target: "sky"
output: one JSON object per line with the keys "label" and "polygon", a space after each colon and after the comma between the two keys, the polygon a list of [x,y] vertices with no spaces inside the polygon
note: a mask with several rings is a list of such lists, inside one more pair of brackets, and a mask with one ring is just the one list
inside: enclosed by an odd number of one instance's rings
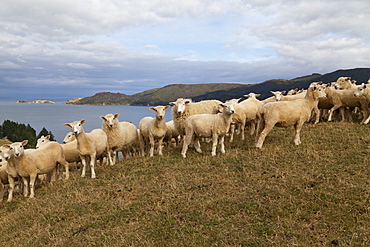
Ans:
{"label": "sky", "polygon": [[159,88],[170,84],[219,83],[258,83],[271,79],[289,79],[314,73],[327,73],[342,69],[370,67],[370,27],[369,22],[370,0],[275,0],[80,0],[0,0],[0,98],[16,98],[22,100],[86,97],[99,92],[118,92],[130,95],[154,88]]}

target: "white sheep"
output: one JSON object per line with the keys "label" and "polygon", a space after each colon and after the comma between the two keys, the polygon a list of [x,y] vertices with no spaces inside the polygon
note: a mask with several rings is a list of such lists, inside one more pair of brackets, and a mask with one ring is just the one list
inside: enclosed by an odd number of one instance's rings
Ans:
{"label": "white sheep", "polygon": [[173,138],[175,140],[174,145],[178,146],[181,139],[181,138],[180,134],[175,127],[174,122],[175,121],[171,120],[167,122],[166,121],[166,125],[167,129],[165,137],[163,141],[166,142],[167,142],[168,145],[171,145],[172,141]]}
{"label": "white sheep", "polygon": [[331,87],[327,87],[325,91],[330,102],[334,106],[330,109],[329,114],[328,121],[332,121],[333,112],[337,109],[340,109],[342,117],[342,118],[341,122],[345,120],[344,111],[347,107],[351,108],[358,107],[361,111],[363,115],[363,120],[362,118],[361,124],[364,124],[366,120],[369,116],[369,110],[368,103],[369,103],[367,99],[363,97],[357,97],[356,98],[355,93],[357,90],[338,90]]}
{"label": "white sheep", "polygon": [[0,203],[1,201],[2,203],[5,192],[5,187],[9,184],[8,177],[7,169],[8,163],[4,157],[2,152],[0,152]]}
{"label": "white sheep", "polygon": [[101,129],[95,129],[88,133],[85,132],[82,126],[86,120],[84,119],[80,121],[75,121],[71,123],[65,123],[64,125],[70,128],[76,137],[77,143],[77,150],[80,156],[82,164],[82,170],[81,177],[85,177],[86,171],[87,160],[89,159],[91,171],[91,178],[96,178],[95,169],[95,164],[96,158],[100,158],[101,165],[104,157],[107,157],[108,164],[112,164],[112,162],[108,143],[108,139],[106,133]]}
{"label": "white sheep", "polygon": [[323,88],[314,86],[308,88],[305,99],[300,99],[293,101],[287,101],[271,102],[266,104],[262,107],[258,113],[258,120],[255,146],[260,149],[261,149],[264,141],[269,132],[273,129],[274,126],[283,127],[294,126],[296,131],[294,142],[297,146],[301,143],[300,138],[300,132],[302,127],[305,122],[309,120],[313,108],[317,103],[318,99],[326,96]]}
{"label": "white sheep", "polygon": [[76,138],[75,136],[72,132],[68,132],[65,136],[63,140],[64,145],[65,144],[73,141],[77,139]]}
{"label": "white sheep", "polygon": [[225,103],[221,103],[222,109],[220,113],[214,114],[201,114],[193,115],[187,118],[185,122],[185,135],[181,154],[183,158],[186,158],[186,153],[189,145],[194,137],[194,146],[197,152],[202,153],[200,146],[199,138],[212,138],[213,143],[212,148],[212,156],[216,156],[216,148],[219,140],[221,148],[221,153],[225,153],[224,141],[224,137],[229,130],[230,125],[232,120],[232,116],[235,111],[233,102],[227,102]]}
{"label": "white sheep", "polygon": [[137,129],[135,125],[129,122],[119,122],[118,118],[119,114],[107,114],[107,115],[99,117],[103,120],[102,125],[102,130],[106,133],[108,140],[109,149],[113,152],[113,164],[115,164],[117,156],[117,152],[122,152],[123,155],[127,155],[131,153],[136,150],[139,146],[139,137]]}
{"label": "white sheep", "polygon": [[39,174],[48,174],[48,181],[53,181],[55,177],[56,168],[58,164],[66,166],[66,162],[63,154],[63,150],[60,144],[56,142],[50,142],[37,149],[29,150],[24,150],[24,146],[28,144],[28,140],[25,140],[21,142],[17,142],[7,145],[3,145],[10,148],[11,152],[11,156],[7,163],[14,163],[17,172],[23,181],[24,189],[24,197],[28,196],[28,187],[30,191],[30,198],[34,198],[34,191],[35,183],[36,179]]}
{"label": "white sheep", "polygon": [[339,77],[335,83],[335,87],[336,89],[345,90],[355,90],[357,88],[355,80],[351,80],[351,77]]}
{"label": "white sheep", "polygon": [[[355,90],[354,95],[355,96],[359,98],[366,99],[369,103],[370,101],[370,88],[368,84],[365,84],[363,83]],[[368,118],[367,116],[367,119],[364,119],[363,124],[368,124],[370,120],[370,114]]]}
{"label": "white sheep", "polygon": [[154,147],[156,142],[158,142],[158,151],[159,155],[162,155],[162,147],[163,149],[162,143],[167,131],[167,128],[165,120],[165,110],[171,106],[167,105],[168,106],[159,106],[148,108],[155,112],[155,118],[151,117],[145,117],[140,120],[139,125],[141,144],[141,151],[143,156],[145,152],[145,143],[149,143],[150,147],[149,154],[151,158],[154,154]]}
{"label": "white sheep", "polygon": [[[71,141],[69,140],[65,143],[61,144],[63,151],[64,157],[68,164],[68,167],[65,167],[66,179],[70,178],[69,177],[69,172],[70,164],[74,164],[75,168],[77,165],[77,163],[81,161],[79,154],[77,150],[77,140],[75,139]],[[50,142],[50,137],[49,135],[47,136],[43,136],[38,139],[37,142],[36,148],[38,148],[44,145],[49,142]],[[71,139],[69,136],[68,139]]]}
{"label": "white sheep", "polygon": [[23,187],[21,181],[21,179],[16,169],[16,165],[13,156],[14,155],[12,151],[14,151],[10,144],[4,144],[0,149],[2,156],[7,162],[6,171],[8,175],[8,181],[9,185],[8,190],[8,197],[7,202],[11,202],[13,198],[13,194],[15,187],[17,181],[19,188],[19,192],[21,192]]}
{"label": "white sheep", "polygon": [[185,133],[185,121],[189,116],[197,114],[213,114],[217,113],[217,109],[214,107],[223,102],[216,100],[206,100],[198,102],[194,102],[190,99],[179,98],[174,102],[168,103],[173,106],[171,110],[172,112],[172,118],[174,122],[175,127],[182,137]]}

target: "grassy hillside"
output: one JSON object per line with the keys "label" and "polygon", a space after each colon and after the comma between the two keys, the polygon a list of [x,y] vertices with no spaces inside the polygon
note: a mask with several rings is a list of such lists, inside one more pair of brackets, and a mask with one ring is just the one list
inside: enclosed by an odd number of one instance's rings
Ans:
{"label": "grassy hillside", "polygon": [[360,68],[358,69],[340,70],[323,75],[315,74],[303,76],[289,80],[278,79],[270,80],[261,83],[255,84],[216,83],[204,84],[173,84],[161,88],[151,89],[131,96],[123,94],[103,93],[97,93],[96,95],[82,99],[76,104],[114,104],[137,105],[165,105],[181,97],[186,98],[191,98],[196,101],[211,99],[216,99],[224,101],[234,98],[239,98],[251,92],[262,94],[258,99],[264,99],[271,96],[270,90],[274,91],[278,90],[282,91],[297,88],[307,88],[311,82],[320,81],[327,83],[335,81],[342,76],[350,76],[359,83],[366,82],[370,77],[370,68]]}
{"label": "grassy hillside", "polygon": [[253,138],[248,136],[244,143],[238,136],[235,143],[227,144],[225,156],[218,153],[215,157],[210,156],[211,144],[201,144],[205,153],[201,155],[189,149],[186,160],[181,157],[179,148],[166,149],[163,156],[131,158],[110,167],[97,166],[97,179],[81,178],[75,170],[68,181],[62,180],[36,188],[36,199],[26,199],[17,194],[12,203],[0,203],[2,214],[0,219],[1,243],[5,246],[294,246],[370,246],[370,191],[369,184],[370,166],[369,151],[370,135],[369,126],[347,123],[321,123],[317,125],[304,124],[301,134],[302,146],[293,145],[293,128],[274,128],[266,139],[263,150],[253,149]]}

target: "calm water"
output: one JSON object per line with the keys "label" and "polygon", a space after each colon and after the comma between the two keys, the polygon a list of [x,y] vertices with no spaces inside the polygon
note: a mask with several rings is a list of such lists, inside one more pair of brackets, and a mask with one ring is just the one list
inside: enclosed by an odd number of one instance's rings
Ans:
{"label": "calm water", "polygon": [[[148,116],[154,116],[154,112],[150,110],[148,106],[98,106],[76,105],[65,105],[60,103],[52,104],[24,104],[12,102],[4,102],[0,101],[0,125],[6,120],[8,120],[29,125],[36,130],[37,134],[40,132],[43,127],[52,132],[58,142],[62,142],[65,134],[71,130],[63,125],[65,123],[69,123],[77,120],[86,119],[86,123],[83,125],[86,132],[89,132],[96,128],[101,128],[102,121],[99,117],[110,113],[114,114],[118,113],[121,115],[117,118],[121,121],[130,121],[137,126],[141,118]],[[169,108],[166,112],[166,121],[171,120],[171,112]]]}

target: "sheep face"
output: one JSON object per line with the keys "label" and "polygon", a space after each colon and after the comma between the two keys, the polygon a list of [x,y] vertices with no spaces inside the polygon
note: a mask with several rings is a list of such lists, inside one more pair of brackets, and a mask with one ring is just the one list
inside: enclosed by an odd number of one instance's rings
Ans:
{"label": "sheep face", "polygon": [[359,97],[364,96],[366,87],[366,84],[362,83],[364,84],[362,84],[358,87],[354,93],[354,96]]}
{"label": "sheep face", "polygon": [[153,111],[154,111],[157,119],[159,120],[164,119],[165,115],[165,110],[169,108],[170,106],[168,105],[166,106],[159,106],[148,108]]}
{"label": "sheep face", "polygon": [[276,101],[280,101],[282,97],[285,92],[286,91],[279,92],[281,91],[270,91],[275,97]]}
{"label": "sheep face", "polygon": [[50,142],[50,135],[46,135],[48,136],[42,136],[37,140],[36,149],[40,147],[49,142]]}
{"label": "sheep face", "polygon": [[83,124],[84,124],[86,120],[84,119],[80,121],[76,121],[72,123],[69,123],[63,124],[67,127],[69,127],[74,135],[77,136],[81,133],[84,132],[82,125]]}
{"label": "sheep face", "polygon": [[9,158],[15,156],[13,157],[20,158],[24,153],[24,146],[27,145],[28,141],[29,140],[25,140],[21,142],[16,142],[8,145],[8,144],[3,146],[7,149],[8,149],[8,152],[4,152],[6,153],[6,156],[4,155],[8,161]]}
{"label": "sheep face", "polygon": [[104,124],[109,128],[113,128],[118,122],[117,117],[118,119],[119,114],[115,114],[115,115],[112,114],[108,114],[104,116],[99,117],[104,121],[103,124]]}
{"label": "sheep face", "polygon": [[176,113],[180,115],[184,113],[186,108],[186,104],[193,102],[189,99],[178,98],[175,102],[170,102],[170,105],[174,105],[172,106],[176,107]]}
{"label": "sheep face", "polygon": [[256,94],[251,92],[252,93],[250,93],[246,95],[244,95],[245,97],[250,98],[255,98],[259,96],[260,96],[260,94]]}
{"label": "sheep face", "polygon": [[71,142],[76,139],[75,135],[71,132],[68,132],[64,138],[63,141],[64,144]]}
{"label": "sheep face", "polygon": [[227,103],[219,104],[220,107],[222,107],[222,111],[224,114],[231,115],[235,113],[235,111],[234,107],[235,103],[231,102],[225,102]]}

